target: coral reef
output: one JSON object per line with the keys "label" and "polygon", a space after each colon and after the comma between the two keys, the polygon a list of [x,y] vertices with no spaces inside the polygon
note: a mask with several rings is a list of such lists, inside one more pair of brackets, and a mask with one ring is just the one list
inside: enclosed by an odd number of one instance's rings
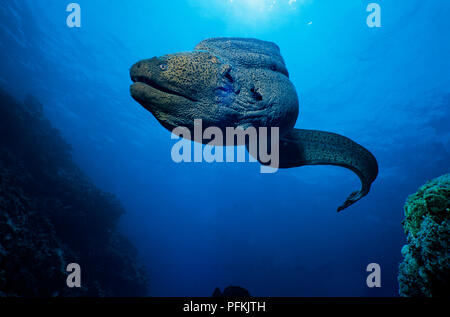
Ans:
{"label": "coral reef", "polygon": [[[118,232],[117,221],[124,212],[123,208],[113,195],[105,193],[95,187],[91,180],[82,173],[72,160],[70,147],[44,116],[42,104],[29,95],[22,104],[0,89],[0,296],[25,296],[29,297],[66,296],[145,296],[147,289],[147,276],[137,260],[137,253],[129,241]],[[66,283],[67,274],[66,265],[73,262],[81,264],[82,288],[67,288]]]}
{"label": "coral reef", "polygon": [[450,296],[450,262],[449,251],[450,229],[450,174],[446,174],[426,183],[414,194],[408,197],[405,206],[405,219],[403,223],[408,243],[401,249],[404,260],[400,265],[398,278],[401,296],[424,296],[431,297]]}

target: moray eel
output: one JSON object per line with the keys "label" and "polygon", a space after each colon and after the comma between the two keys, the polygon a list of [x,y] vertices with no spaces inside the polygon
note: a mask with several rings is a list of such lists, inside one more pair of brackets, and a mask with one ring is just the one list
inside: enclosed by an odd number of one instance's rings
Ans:
{"label": "moray eel", "polygon": [[177,127],[184,127],[194,131],[194,119],[202,119],[203,128],[218,127],[225,131],[226,127],[239,127],[245,129],[252,127],[278,127],[280,138],[280,155],[278,168],[289,168],[307,165],[338,165],[352,170],[361,179],[361,189],[352,193],[338,210],[343,210],[369,193],[372,182],[377,178],[378,166],[375,157],[366,149],[348,138],[334,133],[311,130],[303,130],[294,128],[299,112],[299,102],[295,88],[289,79],[289,74],[279,48],[276,44],[255,39],[233,38],[215,38],[201,41],[193,51],[179,53],[143,60],[132,66],[130,73],[133,83],[130,89],[132,97],[155,116],[158,121],[167,129],[171,131]]}

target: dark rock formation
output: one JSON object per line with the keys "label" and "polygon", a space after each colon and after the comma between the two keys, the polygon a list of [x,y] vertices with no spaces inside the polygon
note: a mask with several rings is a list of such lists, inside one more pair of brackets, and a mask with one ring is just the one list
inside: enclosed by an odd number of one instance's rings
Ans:
{"label": "dark rock formation", "polygon": [[225,288],[223,292],[221,292],[219,288],[216,288],[213,293],[212,297],[236,298],[250,298],[251,296],[249,292],[244,288],[237,286],[229,286]]}
{"label": "dark rock formation", "polygon": [[450,234],[450,174],[446,174],[428,182],[424,185],[414,194],[408,197],[405,206],[405,219],[403,223],[408,243],[402,249],[404,260],[400,265],[398,278],[401,296],[423,296],[432,297],[441,296],[450,297],[450,256],[449,252]]}
{"label": "dark rock formation", "polygon": [[[43,106],[30,95],[22,104],[0,89],[0,296],[142,296],[146,294],[147,280],[144,270],[137,262],[137,254],[131,243],[117,231],[117,221],[125,211],[115,197],[96,188],[74,163],[71,157],[71,148],[43,115]],[[66,283],[67,274],[66,266],[70,263],[78,263],[81,267],[82,288],[67,288]]]}

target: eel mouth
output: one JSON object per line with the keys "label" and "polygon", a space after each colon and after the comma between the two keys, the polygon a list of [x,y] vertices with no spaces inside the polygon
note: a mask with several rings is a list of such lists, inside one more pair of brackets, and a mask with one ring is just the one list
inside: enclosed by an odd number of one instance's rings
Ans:
{"label": "eel mouth", "polygon": [[137,76],[132,75],[131,78],[134,84],[131,86],[142,86],[153,89],[168,95],[173,95],[187,99],[193,102],[194,102],[198,101],[189,96],[168,88],[163,86],[152,80],[149,77],[141,75],[135,75]]}

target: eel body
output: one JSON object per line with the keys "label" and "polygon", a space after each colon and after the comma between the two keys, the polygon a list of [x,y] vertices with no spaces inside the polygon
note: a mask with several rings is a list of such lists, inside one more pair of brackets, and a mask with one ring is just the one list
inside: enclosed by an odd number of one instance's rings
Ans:
{"label": "eel body", "polygon": [[[299,102],[295,88],[289,78],[289,74],[278,46],[273,43],[255,39],[235,38],[215,38],[201,41],[193,51],[166,55],[140,61],[131,68],[130,75],[134,83],[131,87],[131,94],[135,100],[152,113],[165,128],[173,132],[178,126],[194,131],[194,122],[201,118],[204,128],[217,127],[224,132],[229,127],[246,129],[250,128],[275,127],[279,129],[279,168],[290,168],[307,165],[334,165],[344,167],[354,172],[361,180],[361,189],[352,193],[338,210],[343,210],[369,193],[371,185],[378,175],[378,166],[375,157],[365,148],[346,137],[334,133],[294,128],[299,112]],[[259,153],[251,153],[264,165]]]}
{"label": "eel body", "polygon": [[369,193],[372,182],[376,179],[378,172],[378,165],[374,156],[365,148],[357,143],[346,137],[335,133],[313,130],[293,129],[280,140],[280,168],[289,168],[310,165],[331,165],[340,166],[351,170],[358,176],[361,182],[361,189],[352,193],[343,204],[337,209],[340,211],[351,205]]}

